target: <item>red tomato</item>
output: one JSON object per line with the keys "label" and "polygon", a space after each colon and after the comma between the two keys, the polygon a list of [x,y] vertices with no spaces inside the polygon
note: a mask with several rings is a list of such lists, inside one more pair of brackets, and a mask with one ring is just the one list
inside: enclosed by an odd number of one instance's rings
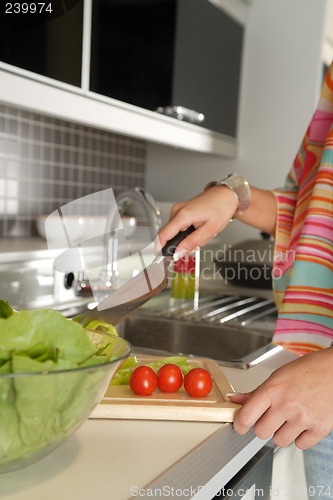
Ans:
{"label": "red tomato", "polygon": [[211,374],[206,370],[202,368],[192,368],[186,375],[184,379],[184,387],[186,391],[190,396],[197,397],[203,397],[209,394],[212,389],[213,384],[213,380]]}
{"label": "red tomato", "polygon": [[157,385],[160,390],[164,392],[175,392],[179,390],[183,383],[183,375],[182,371],[178,365],[172,364],[165,364],[158,370],[157,375]]}
{"label": "red tomato", "polygon": [[133,372],[130,379],[130,386],[133,392],[139,395],[151,395],[155,390],[157,386],[157,378],[155,372],[150,367],[146,366],[138,366]]}

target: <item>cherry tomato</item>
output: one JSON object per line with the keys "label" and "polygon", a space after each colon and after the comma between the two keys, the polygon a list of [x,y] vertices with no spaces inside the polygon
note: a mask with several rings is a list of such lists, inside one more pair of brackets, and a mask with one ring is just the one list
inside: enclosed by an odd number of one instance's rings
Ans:
{"label": "cherry tomato", "polygon": [[186,375],[184,379],[184,387],[186,391],[190,396],[197,397],[203,397],[209,394],[212,389],[213,384],[213,380],[211,374],[206,370],[202,368],[192,368]]}
{"label": "cherry tomato", "polygon": [[155,390],[157,386],[157,378],[155,372],[150,367],[146,366],[138,366],[133,372],[130,379],[130,386],[133,392],[139,395],[151,395]]}
{"label": "cherry tomato", "polygon": [[182,371],[178,365],[172,364],[165,364],[158,370],[157,375],[157,385],[160,390],[164,392],[175,392],[179,390],[183,383],[183,375]]}

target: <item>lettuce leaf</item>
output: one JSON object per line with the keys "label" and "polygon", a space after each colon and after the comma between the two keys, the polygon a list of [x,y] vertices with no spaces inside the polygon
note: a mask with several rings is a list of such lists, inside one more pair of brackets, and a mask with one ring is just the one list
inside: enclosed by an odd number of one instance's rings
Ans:
{"label": "lettuce leaf", "polygon": [[[48,446],[56,447],[88,417],[97,401],[103,395],[98,393],[101,381],[110,374],[107,367],[96,370],[93,365],[107,363],[112,357],[112,340],[100,340],[98,344],[93,343],[86,330],[79,324],[69,320],[56,311],[55,310],[22,311],[6,316],[0,312],[0,466],[15,463],[33,455],[37,455]],[[82,371],[64,371],[79,367],[92,367]],[[14,378],[10,374],[22,374]]]}
{"label": "lettuce leaf", "polygon": [[1,300],[0,298],[0,317],[3,318],[7,318],[13,314],[14,312],[12,308],[7,301]]}
{"label": "lettuce leaf", "polygon": [[85,358],[95,353],[96,350],[82,326],[75,322],[70,321],[59,313],[55,311],[44,309],[45,310],[27,311],[21,311],[6,318],[0,318],[0,344],[2,349],[19,352],[20,351],[27,351],[39,344],[42,344],[48,348],[57,348],[59,351],[59,358],[70,361],[73,368]]}

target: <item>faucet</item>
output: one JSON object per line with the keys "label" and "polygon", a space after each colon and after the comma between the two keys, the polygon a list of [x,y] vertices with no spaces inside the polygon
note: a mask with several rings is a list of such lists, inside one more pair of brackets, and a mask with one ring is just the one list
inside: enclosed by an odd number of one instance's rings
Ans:
{"label": "faucet", "polygon": [[159,208],[158,208],[154,199],[146,190],[140,187],[134,187],[133,189],[119,194],[116,198],[116,203],[117,207],[110,212],[106,225],[106,237],[112,230],[113,224],[113,220],[119,209],[120,216],[124,215],[125,212],[129,205],[135,203],[140,205],[144,212],[146,218],[149,224],[151,239],[154,240],[161,226],[162,222]]}
{"label": "faucet", "polygon": [[[133,189],[120,193],[116,198],[116,207],[110,212],[106,226],[104,247],[105,253],[104,262],[106,262],[106,287],[117,286],[118,273],[117,264],[118,240],[117,232],[113,232],[114,222],[114,217],[119,213],[121,217],[126,211],[130,205],[135,204],[140,206],[144,213],[145,218],[148,223],[147,227],[151,241],[153,242],[161,226],[162,221],[159,209],[153,197],[144,189],[140,187],[134,187]],[[129,254],[131,254],[129,237],[126,234],[126,239],[128,244]]]}
{"label": "faucet", "polygon": [[[116,198],[116,206],[112,208],[108,216],[105,229],[104,248],[104,255],[103,260],[106,264],[106,273],[101,278],[100,290],[102,294],[111,289],[111,286],[117,286],[118,271],[117,266],[118,238],[117,231],[114,231],[114,219],[118,214],[123,215],[131,204],[136,204],[140,206],[144,213],[145,218],[147,221],[147,228],[151,240],[153,242],[162,224],[161,214],[153,197],[146,190],[141,187],[134,187],[133,189],[120,193]],[[85,275],[81,275],[74,281],[75,295],[82,296],[92,295],[92,289]],[[126,240],[130,248],[130,239],[126,233]]]}

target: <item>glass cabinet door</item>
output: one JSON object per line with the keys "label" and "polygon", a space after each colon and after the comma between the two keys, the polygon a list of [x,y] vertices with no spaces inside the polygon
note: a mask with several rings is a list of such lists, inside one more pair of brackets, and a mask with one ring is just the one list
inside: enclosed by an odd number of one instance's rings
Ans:
{"label": "glass cabinet door", "polygon": [[176,20],[176,0],[93,0],[91,51],[91,71],[90,90],[129,103],[154,111],[159,105],[171,103],[172,93],[173,64]]}
{"label": "glass cabinet door", "polygon": [[82,44],[83,16],[83,0],[46,0],[42,2],[23,1],[7,3],[3,0],[0,12],[0,61],[7,63],[26,70],[77,86],[81,86]]}

